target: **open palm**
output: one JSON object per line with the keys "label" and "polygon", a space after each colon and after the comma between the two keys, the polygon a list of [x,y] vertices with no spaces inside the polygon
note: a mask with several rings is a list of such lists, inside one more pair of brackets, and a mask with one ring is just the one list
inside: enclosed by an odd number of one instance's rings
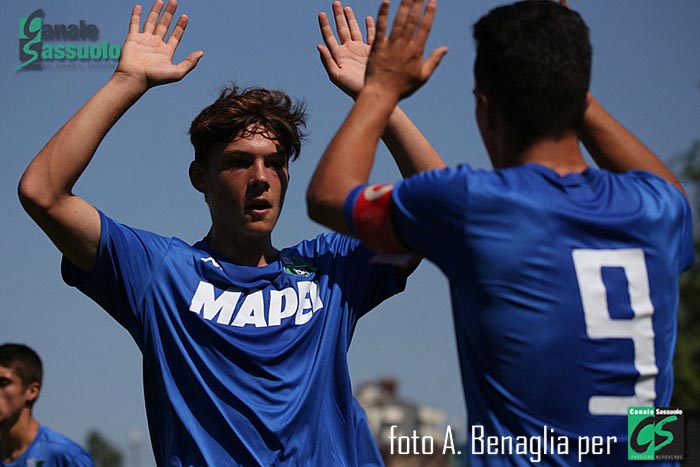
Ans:
{"label": "open palm", "polygon": [[337,1],[332,4],[338,36],[336,39],[326,13],[319,14],[319,24],[325,45],[319,45],[318,49],[321,55],[321,59],[331,81],[351,97],[356,97],[364,84],[366,67],[375,33],[374,20],[370,17],[366,18],[367,42],[363,42],[363,35],[353,11],[350,7],[343,8],[341,2]]}
{"label": "open palm", "polygon": [[158,19],[164,5],[162,0],[157,0],[148,15],[141,31],[141,7],[137,4],[132,11],[129,32],[121,52],[120,60],[115,73],[136,80],[146,88],[180,80],[195,67],[202,55],[203,51],[195,51],[178,64],[173,64],[172,59],[187,26],[188,19],[184,14],[180,17],[167,40],[165,38],[172,21],[177,5],[176,0],[170,0],[166,6],[162,16]]}

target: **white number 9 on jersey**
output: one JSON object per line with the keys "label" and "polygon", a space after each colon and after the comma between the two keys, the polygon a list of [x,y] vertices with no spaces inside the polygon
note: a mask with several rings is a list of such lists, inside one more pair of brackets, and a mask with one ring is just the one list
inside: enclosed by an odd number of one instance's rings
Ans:
{"label": "white number 9 on jersey", "polygon": [[[656,398],[655,386],[658,369],[655,359],[654,333],[652,321],[654,310],[650,297],[649,281],[643,249],[595,250],[575,249],[572,254],[584,312],[587,334],[591,339],[624,338],[632,339],[634,346],[634,365],[639,374],[632,396],[594,395],[589,400],[589,412],[593,415],[626,415],[629,406],[653,406]],[[622,268],[627,279],[630,304],[634,315],[633,319],[613,319],[610,314],[605,286],[602,275],[602,267],[613,267]]]}

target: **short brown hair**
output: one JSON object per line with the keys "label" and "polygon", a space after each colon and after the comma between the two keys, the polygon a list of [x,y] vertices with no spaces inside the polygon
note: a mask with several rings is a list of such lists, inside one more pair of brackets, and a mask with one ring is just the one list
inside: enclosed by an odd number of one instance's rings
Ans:
{"label": "short brown hair", "polygon": [[231,142],[236,136],[244,136],[251,132],[265,130],[261,133],[272,133],[287,155],[290,160],[295,160],[299,155],[306,125],[306,115],[304,103],[299,102],[295,103],[285,92],[254,87],[242,90],[233,83],[222,90],[216,101],[201,111],[193,121],[189,131],[190,139],[195,151],[195,160],[203,166],[207,164],[212,145]]}
{"label": "short brown hair", "polygon": [[43,368],[41,360],[37,353],[29,347],[23,344],[10,343],[0,344],[0,366],[10,368],[22,381],[24,387],[31,383],[37,382],[41,384],[43,375]]}

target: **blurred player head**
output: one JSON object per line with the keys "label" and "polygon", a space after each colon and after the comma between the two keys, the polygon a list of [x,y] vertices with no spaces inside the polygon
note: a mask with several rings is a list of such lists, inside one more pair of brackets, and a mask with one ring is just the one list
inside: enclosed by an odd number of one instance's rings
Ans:
{"label": "blurred player head", "polygon": [[28,345],[7,343],[0,345],[0,428],[12,426],[25,408],[29,413],[39,395],[43,374],[42,363],[38,355]]}
{"label": "blurred player head", "polygon": [[[580,127],[586,104],[586,97],[590,81],[592,50],[587,26],[578,13],[550,0],[526,0],[493,9],[475,24],[473,31],[477,47],[477,55],[474,66],[477,104],[477,118],[484,142],[491,157],[497,159],[503,143],[496,134],[500,133],[516,151],[525,149],[534,142],[543,138],[558,138]],[[494,160],[494,166],[503,165]],[[499,131],[494,131],[494,127],[500,127]]]}

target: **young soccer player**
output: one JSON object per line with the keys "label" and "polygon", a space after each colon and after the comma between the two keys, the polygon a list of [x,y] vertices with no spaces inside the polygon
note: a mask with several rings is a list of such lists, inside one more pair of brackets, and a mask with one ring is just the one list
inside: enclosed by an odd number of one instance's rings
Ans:
{"label": "young soccer player", "polygon": [[67,466],[84,467],[93,467],[93,462],[88,453],[80,446],[62,435],[39,423],[33,416],[33,407],[41,392],[43,369],[41,359],[35,351],[23,344],[4,343],[0,347],[0,466],[13,467],[30,467],[34,466],[53,467]]}
{"label": "young soccer player", "polygon": [[[395,103],[417,90],[433,72],[447,49],[438,48],[423,60],[424,49],[436,9],[436,0],[422,1],[402,0],[390,31],[388,27],[388,0],[382,4],[377,22],[377,35],[368,64],[366,82],[349,115],[326,150],[308,189],[309,212],[318,222],[360,238],[380,251],[413,251],[436,263],[449,278],[470,435],[470,465],[627,465],[627,413],[630,406],[666,406],[671,399],[679,274],[693,262],[690,209],[680,184],[664,164],[587,94],[590,78],[591,50],[587,27],[577,13],[554,1],[530,0],[496,8],[476,23],[477,58],[474,67],[477,123],[495,171],[476,170],[466,165],[422,174],[392,185],[365,185],[377,143]],[[579,149],[580,139],[605,170],[588,167]],[[594,437],[605,440],[603,450],[591,455]]]}
{"label": "young soccer player", "polygon": [[[64,254],[63,278],[91,297],[127,329],[143,353],[144,390],[150,433],[156,461],[162,466],[382,465],[363,412],[352,395],[346,355],[358,319],[383,300],[402,289],[415,264],[402,268],[369,264],[373,254],[356,240],[330,233],[281,250],[272,245],[271,235],[281,211],[289,179],[289,164],[300,152],[305,112],[284,93],[257,88],[242,90],[232,86],[193,120],[190,133],[196,156],[189,169],[193,186],[203,194],[211,216],[211,226],[205,238],[194,245],[120,224],[72,193],[72,187],[87,166],[110,127],[151,87],[179,80],[195,67],[203,52],[194,52],[178,65],[171,62],[188,20],[181,16],[168,36],[177,3],[156,1],[141,29],[141,7],[133,9],[130,28],[115,75],[68,121],[32,161],[21,180],[19,191],[24,207]],[[334,82],[351,94],[359,92],[365,71],[353,65],[366,62],[369,46],[363,42],[355,16],[338,3],[334,7],[339,43],[323,15],[323,62]],[[433,149],[398,108],[386,135],[403,170],[410,174],[441,161]]]}

